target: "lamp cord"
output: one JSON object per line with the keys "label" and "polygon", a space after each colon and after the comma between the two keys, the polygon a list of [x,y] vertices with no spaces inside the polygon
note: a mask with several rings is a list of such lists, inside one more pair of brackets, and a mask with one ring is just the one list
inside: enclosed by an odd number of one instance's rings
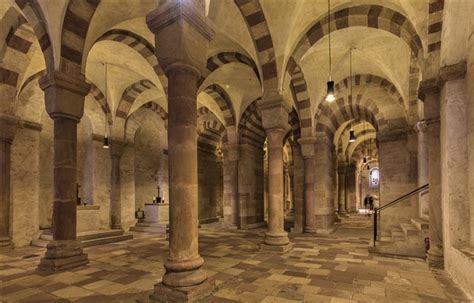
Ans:
{"label": "lamp cord", "polygon": [[331,29],[330,25],[331,19],[330,0],[328,0],[328,37],[329,55],[329,80],[333,80],[331,78],[332,71],[331,64],[332,66],[331,53]]}

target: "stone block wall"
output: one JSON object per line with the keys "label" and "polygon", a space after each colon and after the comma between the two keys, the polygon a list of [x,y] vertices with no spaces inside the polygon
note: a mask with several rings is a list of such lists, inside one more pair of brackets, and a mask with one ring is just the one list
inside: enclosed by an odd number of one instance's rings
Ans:
{"label": "stone block wall", "polygon": [[40,134],[38,129],[19,128],[16,132],[11,148],[11,190],[10,225],[12,240],[15,247],[19,247],[29,245],[32,239],[39,235],[39,214],[40,168],[40,161],[38,152],[40,143]]}
{"label": "stone block wall", "polygon": [[264,172],[263,149],[249,144],[241,144],[240,149],[239,172],[239,192],[240,214],[239,212],[240,227],[244,229],[262,225],[264,221],[264,187],[263,176]]}
{"label": "stone block wall", "polygon": [[317,232],[323,233],[327,233],[332,231],[334,227],[334,209],[336,186],[336,172],[334,154],[334,149],[332,144],[328,138],[318,138],[316,143],[315,164],[315,186],[314,190],[315,194],[315,221]]}
{"label": "stone block wall", "polygon": [[201,223],[216,221],[218,216],[218,209],[221,216],[223,211],[222,209],[223,205],[222,197],[223,199],[223,176],[222,165],[217,159],[216,155],[204,150],[198,149],[198,218]]}
{"label": "stone block wall", "polygon": [[[413,153],[408,149],[409,139],[408,135],[405,131],[386,135],[378,135],[379,143],[379,158],[380,180],[380,206],[385,205],[417,188],[417,180],[416,175],[417,167],[413,162],[410,153]],[[417,216],[418,195],[399,203],[395,206],[384,210],[381,215],[381,229],[382,233],[386,233],[401,223],[407,222],[412,218]],[[416,142],[412,144],[416,147]]]}

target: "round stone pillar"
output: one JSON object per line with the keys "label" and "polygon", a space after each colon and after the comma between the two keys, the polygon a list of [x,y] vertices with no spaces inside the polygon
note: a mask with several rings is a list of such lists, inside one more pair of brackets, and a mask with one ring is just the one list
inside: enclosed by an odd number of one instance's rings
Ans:
{"label": "round stone pillar", "polygon": [[267,130],[268,166],[269,167],[268,178],[268,230],[265,235],[264,244],[264,248],[283,247],[289,245],[289,240],[287,232],[284,229],[284,221],[283,198],[284,193],[283,166],[283,140],[285,133],[284,129],[277,128]]}
{"label": "round stone pillar", "polygon": [[444,264],[443,247],[443,229],[441,198],[441,160],[440,137],[440,93],[437,82],[431,83],[426,81],[421,84],[420,90],[424,96],[425,108],[425,117],[427,129],[426,136],[426,140],[428,152],[429,188],[429,224],[430,248],[427,254],[427,262],[430,267],[443,268]]}
{"label": "round stone pillar", "polygon": [[198,251],[198,234],[197,157],[196,121],[197,117],[197,82],[199,78],[199,72],[191,66],[175,64],[167,68],[168,82],[168,114],[169,118],[168,127],[168,144],[170,212],[170,218],[169,255],[165,263],[166,273],[163,278],[163,284],[173,287],[186,287],[200,284],[208,278],[201,268],[204,262]]}
{"label": "round stone pillar", "polygon": [[[418,180],[418,187],[424,186],[429,183],[428,162],[427,135],[427,126],[425,121],[420,121],[416,123],[415,129],[417,133],[417,137],[418,147],[417,152]],[[429,215],[429,190],[426,190],[419,193],[419,215],[421,218],[428,219]]]}
{"label": "round stone pillar", "polygon": [[0,248],[11,247],[10,230],[9,221],[10,223],[10,178],[11,156],[11,145],[13,141],[16,126],[18,122],[18,118],[13,116],[0,115]]}
{"label": "round stone pillar", "polygon": [[338,167],[338,211],[339,215],[346,215],[346,200],[345,187],[345,183],[346,165],[341,163]]}
{"label": "round stone pillar", "polygon": [[111,229],[122,229],[121,210],[121,200],[120,165],[120,160],[123,153],[124,143],[116,140],[111,140],[110,146],[111,160],[111,203],[110,207],[111,223]]}
{"label": "round stone pillar", "polygon": [[67,74],[55,72],[42,77],[40,81],[40,87],[45,91],[45,98],[46,110],[54,122],[53,144],[54,148],[53,171],[53,191],[54,195],[52,223],[52,232],[53,240],[47,246],[47,250],[39,266],[39,270],[55,271],[62,270],[83,265],[88,263],[87,255],[82,252],[81,244],[76,238],[76,180],[77,174],[76,170],[77,148],[77,124],[83,115],[84,99],[89,92],[90,86],[82,79],[74,78]]}

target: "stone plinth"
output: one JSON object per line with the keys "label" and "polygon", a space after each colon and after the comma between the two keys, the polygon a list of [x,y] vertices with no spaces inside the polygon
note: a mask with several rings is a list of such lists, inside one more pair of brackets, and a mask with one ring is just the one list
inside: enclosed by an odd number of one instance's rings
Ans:
{"label": "stone plinth", "polygon": [[168,222],[169,220],[169,204],[146,203],[145,203],[144,209],[145,217],[143,221],[143,222],[148,223],[159,223]]}
{"label": "stone plinth", "polygon": [[81,232],[99,230],[100,228],[100,205],[82,205],[77,207],[77,233]]}

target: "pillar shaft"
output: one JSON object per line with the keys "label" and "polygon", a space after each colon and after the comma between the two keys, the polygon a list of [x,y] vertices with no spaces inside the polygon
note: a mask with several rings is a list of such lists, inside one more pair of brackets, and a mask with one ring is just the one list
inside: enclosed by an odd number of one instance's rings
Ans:
{"label": "pillar shaft", "polygon": [[305,222],[304,231],[308,233],[312,233],[316,232],[314,210],[314,177],[315,161],[314,157],[308,156],[304,158],[304,190],[305,212]]}
{"label": "pillar shaft", "polygon": [[226,224],[232,227],[238,227],[239,223],[238,179],[239,150],[239,145],[234,145],[226,144],[224,147],[224,185],[225,187],[224,192],[225,196],[224,213],[224,217]]}
{"label": "pillar shaft", "polygon": [[264,243],[268,245],[285,245],[289,243],[289,240],[287,234],[284,230],[284,221],[283,198],[284,191],[283,172],[283,141],[285,130],[283,129],[271,129],[266,131],[268,143],[268,165],[269,169],[268,174],[268,186],[269,190],[268,197],[268,230],[265,238]]}
{"label": "pillar shaft", "polygon": [[[11,176],[11,145],[13,141],[16,126],[18,118],[12,116],[8,116],[0,116],[0,238],[10,238],[10,190],[11,184],[10,180]],[[0,244],[4,243],[10,245],[10,242],[2,240]]]}
{"label": "pillar shaft", "polygon": [[341,164],[338,168],[338,213],[341,214],[345,214],[346,212],[346,201],[345,186],[345,182],[346,166]]}
{"label": "pillar shaft", "polygon": [[110,207],[111,221],[111,225],[112,229],[122,229],[121,210],[121,199],[120,162],[123,151],[123,143],[114,141],[112,141],[110,150],[111,154],[111,203]]}
{"label": "pillar shaft", "polygon": [[[420,121],[416,123],[415,129],[417,132],[417,137],[418,147],[417,151],[418,181],[418,187],[424,186],[429,183],[428,157],[427,138],[427,127],[425,121]],[[429,191],[427,190],[419,193],[419,202],[418,213],[421,218],[427,219],[429,215]]]}
{"label": "pillar shaft", "polygon": [[429,171],[428,175],[430,188],[429,189],[429,222],[430,248],[427,255],[427,260],[429,265],[435,267],[443,267],[443,242],[441,196],[441,168],[440,129],[440,94],[437,86],[424,87],[422,82],[422,88],[425,98],[425,116],[427,127],[426,140],[428,152],[428,167]]}
{"label": "pillar shaft", "polygon": [[53,206],[52,229],[53,240],[76,240],[76,188],[77,134],[77,121],[69,118],[58,116],[54,118],[54,129],[53,146],[54,150],[53,169],[53,193],[54,197]]}

